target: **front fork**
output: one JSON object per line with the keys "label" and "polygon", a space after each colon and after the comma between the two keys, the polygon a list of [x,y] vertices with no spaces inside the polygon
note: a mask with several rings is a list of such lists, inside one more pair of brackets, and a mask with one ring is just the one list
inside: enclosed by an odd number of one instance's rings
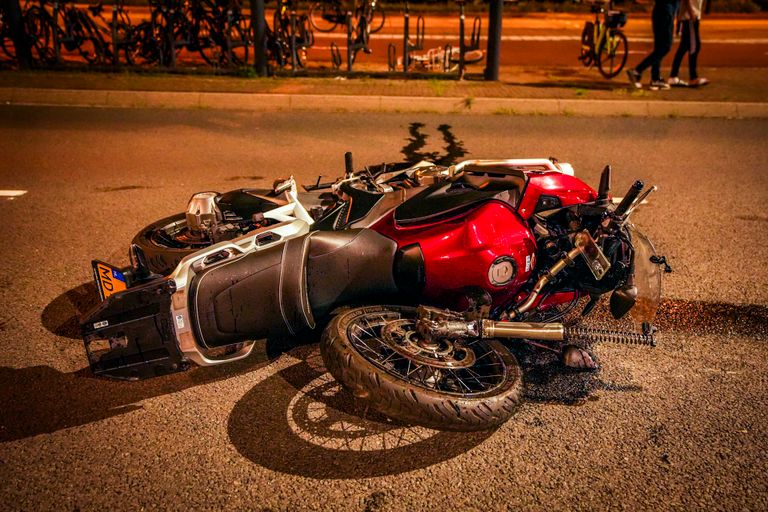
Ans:
{"label": "front fork", "polygon": [[656,346],[654,330],[651,326],[644,324],[642,333],[609,330],[565,325],[560,323],[520,322],[490,320],[485,318],[477,319],[467,319],[463,314],[422,306],[418,310],[418,317],[416,328],[422,338],[428,339],[437,338],[472,338],[519,339],[535,341],[564,342],[585,341],[589,343],[608,342],[637,345]]}

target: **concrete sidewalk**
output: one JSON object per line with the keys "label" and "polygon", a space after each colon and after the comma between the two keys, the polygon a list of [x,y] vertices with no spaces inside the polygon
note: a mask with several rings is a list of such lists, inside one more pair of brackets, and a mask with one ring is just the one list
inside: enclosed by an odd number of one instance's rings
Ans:
{"label": "concrete sidewalk", "polygon": [[604,80],[594,71],[576,68],[552,68],[544,69],[504,68],[500,82],[485,82],[477,80],[403,80],[362,77],[356,78],[333,77],[247,78],[231,76],[66,72],[0,72],[0,102],[5,104],[140,108],[200,108],[260,111],[331,111],[420,112],[513,115],[644,116],[743,118],[768,118],[767,70],[762,68],[717,70],[707,70],[712,84],[700,89],[677,89],[666,91],[631,90],[622,79]]}

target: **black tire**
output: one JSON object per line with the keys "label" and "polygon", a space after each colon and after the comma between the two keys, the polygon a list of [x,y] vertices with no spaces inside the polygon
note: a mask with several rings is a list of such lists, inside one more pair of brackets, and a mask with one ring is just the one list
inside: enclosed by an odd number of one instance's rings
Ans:
{"label": "black tire", "polygon": [[597,58],[598,70],[605,78],[610,79],[616,76],[621,72],[625,65],[628,57],[628,44],[627,39],[624,33],[618,30],[610,30],[599,50]]}
{"label": "black tire", "polygon": [[230,32],[230,41],[232,45],[231,52],[231,62],[227,63],[237,66],[248,65],[249,47],[249,29],[245,22],[241,24],[236,24],[231,27]]}
{"label": "black tire", "polygon": [[373,363],[350,339],[349,331],[366,318],[388,317],[395,320],[415,317],[415,308],[400,306],[372,306],[347,310],[337,315],[324,331],[320,347],[323,360],[331,375],[354,395],[367,401],[373,408],[390,417],[407,422],[441,430],[470,431],[489,429],[498,426],[514,414],[522,397],[522,381],[520,368],[514,356],[497,340],[481,340],[485,345],[503,365],[503,370],[497,370],[500,383],[487,391],[470,394],[451,393],[428,388],[411,380],[407,380]]}
{"label": "black tire", "polygon": [[581,37],[581,47],[579,59],[586,68],[592,65],[594,60],[594,25],[590,22],[586,22]]}
{"label": "black tire", "polygon": [[227,50],[219,43],[224,41],[225,35],[219,31],[215,20],[208,17],[203,17],[198,23],[193,33],[194,40],[193,47],[197,49],[204,61],[211,66],[217,66],[226,61],[223,53]]}
{"label": "black tire", "polygon": [[159,64],[161,55],[161,50],[162,46],[158,39],[161,35],[160,31],[153,30],[151,22],[143,22],[132,29],[130,46],[126,48],[126,56],[130,51],[130,57],[126,57],[127,61],[132,64],[139,64],[150,65]]}
{"label": "black tire", "polygon": [[310,22],[313,28],[321,32],[332,32],[339,24],[338,20],[342,19],[343,14],[339,6],[334,3],[326,1],[319,1],[312,4],[309,10],[309,16]]}
{"label": "black tire", "polygon": [[183,258],[205,247],[206,245],[183,247],[171,247],[162,243],[158,240],[157,233],[161,230],[168,229],[169,226],[175,225],[181,229],[186,226],[186,218],[185,213],[178,213],[155,222],[145,227],[134,237],[132,244],[137,245],[146,257],[146,261],[151,272],[162,275],[169,275]]}
{"label": "black tire", "polygon": [[[383,27],[385,23],[386,17],[385,13],[381,6],[377,5],[373,10],[369,10],[370,15],[365,17],[368,24],[369,32],[371,34],[379,32]],[[362,11],[359,8],[356,12],[356,18],[358,18]]]}
{"label": "black tire", "polygon": [[91,65],[97,65],[102,63],[104,54],[103,43],[96,37],[88,35],[79,40],[78,45],[78,51],[86,62]]}
{"label": "black tire", "polygon": [[34,59],[39,62],[45,64],[52,64],[56,62],[55,53],[53,47],[53,28],[52,21],[45,11],[38,6],[33,6],[25,12],[23,18],[26,30],[31,42],[30,48]]}

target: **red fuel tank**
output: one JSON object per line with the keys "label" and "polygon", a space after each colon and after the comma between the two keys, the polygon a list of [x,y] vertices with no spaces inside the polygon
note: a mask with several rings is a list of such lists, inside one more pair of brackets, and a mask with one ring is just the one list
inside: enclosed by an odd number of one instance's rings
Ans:
{"label": "red fuel tank", "polygon": [[540,200],[543,196],[556,201],[548,207],[565,207],[593,201],[598,197],[595,190],[577,178],[566,174],[554,171],[538,172],[527,172],[528,179],[521,202],[518,207],[518,213],[522,218],[527,220],[533,215]]}
{"label": "red fuel tank", "polygon": [[451,218],[440,220],[436,222],[403,226],[396,223],[392,212],[371,228],[395,240],[400,248],[419,243],[424,257],[426,281],[422,294],[437,304],[447,307],[459,307],[468,287],[479,287],[489,292],[493,298],[494,305],[504,303],[516,294],[524,283],[528,280],[535,265],[536,246],[534,237],[524,221],[520,218],[509,204],[499,200],[491,200]]}

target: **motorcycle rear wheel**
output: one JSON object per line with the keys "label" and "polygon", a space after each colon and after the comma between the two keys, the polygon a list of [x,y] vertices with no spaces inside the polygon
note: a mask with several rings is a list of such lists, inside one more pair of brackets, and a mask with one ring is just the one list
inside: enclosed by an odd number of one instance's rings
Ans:
{"label": "motorcycle rear wheel", "polygon": [[435,429],[461,431],[484,430],[498,426],[514,414],[522,398],[522,381],[520,368],[514,356],[497,340],[467,340],[464,345],[471,348],[474,359],[470,366],[459,368],[436,367],[405,357],[402,350],[395,350],[383,340],[394,331],[414,333],[416,308],[400,306],[371,306],[347,310],[337,315],[323,333],[320,347],[323,360],[331,375],[357,397],[364,399],[375,409],[389,417]]}
{"label": "motorcycle rear wheel", "polygon": [[145,257],[150,271],[162,275],[169,275],[176,267],[183,258],[213,244],[209,241],[203,240],[185,239],[188,232],[185,213],[180,213],[175,215],[159,220],[145,227],[134,238],[132,243],[140,248]]}

